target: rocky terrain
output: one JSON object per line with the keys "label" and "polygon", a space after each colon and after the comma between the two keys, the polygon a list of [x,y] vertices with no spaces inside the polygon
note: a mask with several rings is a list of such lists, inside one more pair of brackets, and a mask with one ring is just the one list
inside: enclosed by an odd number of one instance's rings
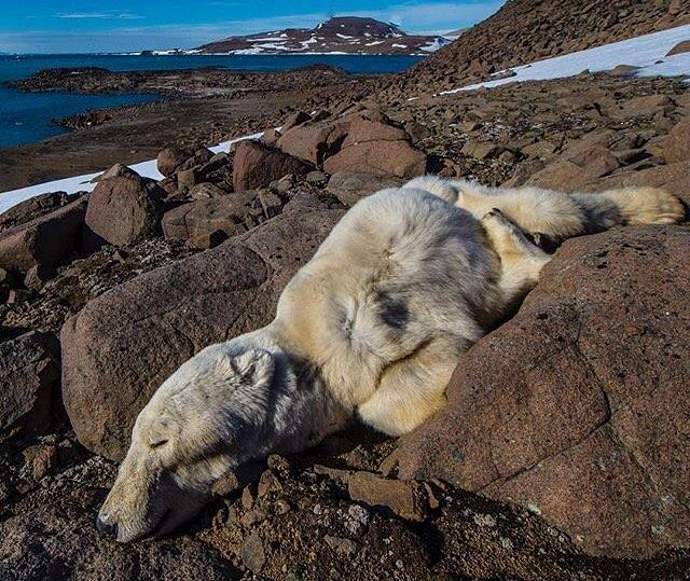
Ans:
{"label": "rocky terrain", "polygon": [[442,36],[409,35],[394,24],[381,22],[371,18],[353,17],[333,17],[311,29],[293,28],[244,36],[236,36],[204,45],[186,53],[227,54],[297,54],[301,53],[320,54],[373,54],[402,55],[431,53],[450,42]]}
{"label": "rocky terrain", "polygon": [[[690,205],[690,86],[681,79],[631,77],[626,69],[443,96],[433,93],[508,65],[664,27],[689,15],[683,1],[554,3],[513,0],[492,20],[503,41],[488,42],[488,24],[480,25],[408,75],[363,80],[325,69],[261,76],[260,91],[234,94],[255,77],[224,71],[119,75],[104,71],[44,73],[27,82],[26,89],[152,90],[170,97],[164,102],[85,117],[74,134],[39,146],[2,152],[0,173],[8,184],[62,172],[68,176],[111,163],[91,194],[44,193],[0,215],[0,579],[489,579],[554,580],[689,579],[690,564],[689,345],[690,224],[621,228],[564,242],[519,311],[481,339],[460,361],[448,388],[449,405],[415,432],[395,441],[355,424],[302,456],[272,457],[246,468],[241,489],[217,499],[192,523],[167,538],[123,546],[97,533],[94,520],[128,445],[133,420],[159,385],[178,365],[205,346],[262,326],[272,317],[280,291],[347,210],[365,195],[424,173],[478,180],[488,185],[537,185],[571,192],[643,185],[666,188]],[[123,164],[154,156],[164,180],[143,179]],[[229,152],[214,154],[207,145],[264,129],[262,138],[236,143]]]}
{"label": "rocky terrain", "polygon": [[690,5],[684,0],[587,0],[583,1],[567,0],[554,3],[550,0],[509,0],[495,15],[463,33],[459,39],[423,61],[406,74],[392,90],[408,94],[444,91],[486,79],[492,74],[510,67],[523,64],[690,23]]}
{"label": "rocky terrain", "polygon": [[5,397],[0,405],[0,577],[9,579],[354,578],[685,579],[690,568],[687,435],[688,333],[688,226],[625,228],[566,242],[516,316],[482,339],[463,359],[449,387],[449,407],[416,432],[396,442],[355,426],[302,456],[268,458],[242,490],[212,504],[194,523],[167,539],[123,547],[97,534],[93,521],[125,451],[134,417],[163,379],[199,348],[258,327],[270,319],[280,290],[348,208],[366,194],[424,172],[474,178],[488,184],[527,184],[591,191],[626,185],[664,186],[690,203],[690,92],[680,81],[583,74],[576,78],[397,103],[324,97],[320,111],[296,111],[272,120],[261,140],[238,143],[230,153],[213,154],[200,144],[174,143],[158,153],[162,182],[143,179],[121,164],[112,167],[90,195],[49,194],[27,201],[0,216],[0,383]]}
{"label": "rocky terrain", "polygon": [[37,144],[2,150],[0,157],[0,190],[4,191],[60,178],[96,172],[117,162],[132,163],[154,158],[167,143],[178,143],[189,148],[195,143],[215,144],[240,135],[253,134],[260,128],[277,122],[291,111],[319,109],[322,99],[351,102],[368,94],[369,78],[349,75],[330,67],[310,67],[281,73],[257,73],[215,70],[115,73],[101,69],[54,69],[39,73],[15,86],[25,91],[54,91],[61,90],[94,93],[129,92],[133,90],[161,94],[162,101],[147,104],[87,112],[57,122],[77,130]]}

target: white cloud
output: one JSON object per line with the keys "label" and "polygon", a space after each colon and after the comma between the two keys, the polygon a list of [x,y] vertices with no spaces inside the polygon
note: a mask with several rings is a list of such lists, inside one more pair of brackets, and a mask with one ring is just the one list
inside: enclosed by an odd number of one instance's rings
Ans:
{"label": "white cloud", "polygon": [[65,19],[96,19],[119,20],[132,20],[143,19],[143,16],[131,13],[94,12],[92,13],[61,13],[56,15],[56,18]]}

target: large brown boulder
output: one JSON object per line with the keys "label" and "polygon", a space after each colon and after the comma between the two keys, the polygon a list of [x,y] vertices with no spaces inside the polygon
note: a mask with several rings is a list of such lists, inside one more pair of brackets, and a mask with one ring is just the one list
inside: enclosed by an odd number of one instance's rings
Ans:
{"label": "large brown boulder", "polygon": [[296,126],[291,129],[285,131],[278,141],[277,146],[284,152],[307,162],[315,166],[321,166],[327,157],[331,156],[339,150],[347,135],[348,129],[348,124],[342,120],[338,122],[328,119],[323,121]]}
{"label": "large brown boulder", "polygon": [[61,337],[63,357],[63,396],[66,408],[78,438],[90,450],[114,459],[122,458],[127,448],[134,419],[156,389],[179,365],[206,346],[258,328],[271,320],[279,294],[296,270],[312,255],[342,214],[341,210],[328,209],[304,198],[297,198],[287,206],[283,214],[242,236],[234,238],[219,247],[141,276],[88,303],[84,309],[65,324]]}
{"label": "large brown boulder", "polygon": [[124,246],[141,241],[159,232],[163,210],[163,200],[166,193],[153,182],[137,177],[124,177],[120,176],[101,180],[90,196],[86,214],[87,238],[88,244],[106,242],[115,246]]}
{"label": "large brown boulder", "polygon": [[57,342],[54,336],[46,335],[31,332],[14,339],[0,343],[0,441],[15,435],[40,434],[50,426],[52,400],[60,380],[60,367]]}
{"label": "large brown boulder", "polygon": [[167,239],[187,242],[191,246],[197,248],[209,247],[206,242],[211,240],[214,234],[222,233],[225,239],[246,232],[265,218],[264,212],[256,192],[251,191],[226,195],[215,198],[200,200],[182,205],[167,212],[163,217],[162,224],[164,234]]}
{"label": "large brown boulder", "polygon": [[582,549],[595,554],[641,558],[667,547],[690,546],[690,455],[687,448],[690,431],[690,361],[686,353],[690,338],[690,314],[686,305],[690,276],[687,261],[690,233],[685,226],[663,228],[623,229],[568,241],[542,274],[541,281],[514,318],[476,344],[461,360],[448,388],[449,405],[413,434],[403,438],[394,457],[403,478],[425,479],[438,478],[499,500],[522,504],[568,534]]}
{"label": "large brown boulder", "polygon": [[10,228],[0,233],[0,267],[10,271],[25,273],[35,265],[58,265],[80,246],[87,204],[86,199],[80,199],[30,221]]}
{"label": "large brown boulder", "polygon": [[410,178],[425,174],[427,159],[424,153],[414,148],[406,141],[376,141],[357,143],[343,149],[324,163],[324,170],[328,173],[333,174],[344,171],[369,173],[381,176],[393,176],[401,178]]}
{"label": "large brown boulder", "polygon": [[292,156],[256,141],[246,140],[239,143],[235,153],[233,173],[233,179],[234,191],[239,192],[257,189],[268,186],[272,181],[277,180],[289,174],[304,175],[311,169],[308,165]]}

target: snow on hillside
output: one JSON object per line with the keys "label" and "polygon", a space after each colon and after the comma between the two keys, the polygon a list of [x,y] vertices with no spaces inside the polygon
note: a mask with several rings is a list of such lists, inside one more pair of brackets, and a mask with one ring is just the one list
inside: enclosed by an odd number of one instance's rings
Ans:
{"label": "snow on hillside", "polygon": [[512,71],[514,75],[504,78],[474,84],[443,92],[440,94],[451,94],[483,88],[490,88],[516,82],[554,79],[574,76],[586,70],[597,72],[610,70],[620,65],[627,65],[640,68],[634,73],[640,76],[690,76],[690,52],[667,57],[666,54],[679,43],[690,39],[690,25],[679,27],[581,51],[544,60],[498,72],[493,76],[502,77]]}
{"label": "snow on hillside", "polygon": [[[15,190],[0,193],[0,214],[23,201],[45,193],[54,192],[65,192],[70,195],[79,192],[91,192],[97,184],[90,181],[104,172],[97,172],[43,183]],[[157,160],[150,160],[129,166],[133,170],[143,177],[161,181],[165,177],[159,173],[157,167]],[[258,139],[264,132],[233,139],[210,148],[213,153],[228,152],[231,144],[248,139]]]}

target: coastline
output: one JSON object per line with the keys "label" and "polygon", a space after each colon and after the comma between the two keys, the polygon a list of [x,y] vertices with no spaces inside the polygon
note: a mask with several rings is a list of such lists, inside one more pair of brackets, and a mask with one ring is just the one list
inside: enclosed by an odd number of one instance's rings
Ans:
{"label": "coastline", "polygon": [[145,71],[115,72],[94,69],[87,75],[67,75],[49,71],[39,76],[38,86],[30,79],[23,81],[44,92],[54,90],[103,94],[116,92],[118,87],[129,93],[147,92],[162,95],[162,100],[144,104],[90,111],[59,120],[74,127],[72,131],[34,144],[0,149],[0,191],[11,191],[33,185],[101,171],[117,162],[134,164],[155,158],[159,150],[171,144],[187,146],[223,143],[238,135],[244,135],[278,125],[285,116],[296,110],[320,108],[331,103],[351,102],[363,98],[369,93],[370,77],[352,75],[330,67],[311,67],[279,72],[251,72],[216,69],[169,71]]}

